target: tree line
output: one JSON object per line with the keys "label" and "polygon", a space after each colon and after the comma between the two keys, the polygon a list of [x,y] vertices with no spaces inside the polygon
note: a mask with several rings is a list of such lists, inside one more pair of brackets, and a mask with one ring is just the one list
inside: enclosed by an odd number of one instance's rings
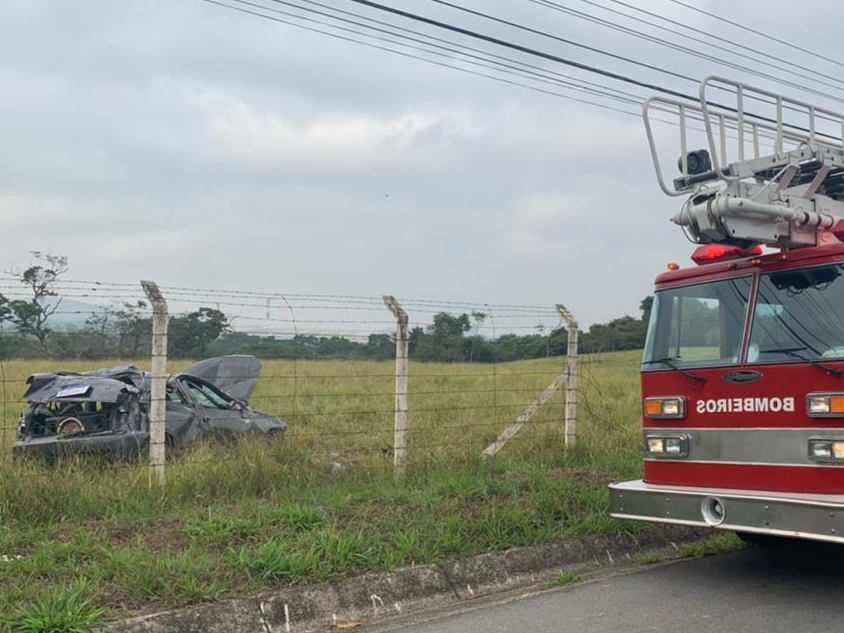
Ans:
{"label": "tree line", "polygon": [[[23,291],[12,300],[0,293],[0,325],[7,322],[13,329],[0,338],[0,357],[11,358],[41,357],[87,359],[113,358],[138,359],[150,355],[151,321],[146,302],[118,303],[100,309],[88,317],[83,327],[75,331],[54,331],[49,322],[60,304],[54,285],[68,269],[66,257],[33,252],[34,262],[26,270],[9,272],[20,282]],[[362,342],[341,336],[298,335],[286,339],[234,331],[226,314],[218,309],[203,307],[195,311],[172,316],[169,323],[168,354],[175,358],[197,358],[229,354],[250,354],[263,358],[388,360],[395,356],[395,335],[375,332]],[[478,333],[487,315],[477,312],[454,314],[440,312],[427,327],[414,327],[409,334],[409,355],[414,360],[425,362],[503,362],[566,355],[568,331],[563,327],[524,334],[505,333],[493,340]],[[602,324],[596,324],[580,334],[579,347],[582,354],[643,348],[652,299],[648,297],[641,302],[641,317],[624,316]]]}

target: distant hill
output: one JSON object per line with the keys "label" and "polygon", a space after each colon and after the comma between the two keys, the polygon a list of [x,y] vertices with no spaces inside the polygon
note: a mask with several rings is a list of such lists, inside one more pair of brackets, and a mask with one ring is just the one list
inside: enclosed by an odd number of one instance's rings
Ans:
{"label": "distant hill", "polygon": [[[93,314],[99,311],[103,307],[98,305],[66,298],[57,297],[47,303],[52,306],[57,301],[61,302],[57,311],[48,321],[49,327],[56,331],[75,331],[83,328],[87,319]],[[8,332],[16,330],[13,324],[7,322],[3,324],[3,329]]]}

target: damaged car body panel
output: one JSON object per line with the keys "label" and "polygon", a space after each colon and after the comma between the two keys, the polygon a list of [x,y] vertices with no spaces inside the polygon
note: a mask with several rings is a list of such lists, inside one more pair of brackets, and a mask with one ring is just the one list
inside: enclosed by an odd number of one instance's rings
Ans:
{"label": "damaged car body panel", "polygon": [[[28,388],[24,396],[29,404],[21,417],[17,440],[13,448],[15,456],[37,456],[52,459],[65,455],[97,455],[112,459],[126,459],[138,455],[149,443],[149,425],[150,375],[132,365],[79,373],[34,374],[27,380]],[[169,452],[181,449],[201,438],[232,441],[252,432],[271,435],[284,433],[285,425],[278,418],[252,409],[247,402],[257,383],[261,366],[256,358],[248,355],[208,359],[190,368],[201,375],[186,372],[171,375],[167,382],[165,434]]]}

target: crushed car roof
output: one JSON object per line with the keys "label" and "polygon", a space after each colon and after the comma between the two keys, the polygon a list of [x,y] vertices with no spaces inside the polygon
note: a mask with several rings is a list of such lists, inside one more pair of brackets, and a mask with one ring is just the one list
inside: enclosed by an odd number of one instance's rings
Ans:
{"label": "crushed car roof", "polygon": [[117,402],[121,394],[129,392],[137,393],[140,388],[118,379],[85,374],[63,374],[33,374],[27,381],[29,386],[23,397],[29,402],[44,403],[56,401],[79,402]]}
{"label": "crushed car roof", "polygon": [[[110,367],[83,373],[62,372],[33,374],[27,380],[28,388],[23,397],[29,402],[44,403],[58,400],[72,402],[116,402],[122,392],[149,391],[150,374],[133,365]],[[235,398],[247,401],[255,389],[261,370],[261,362],[253,356],[241,355],[230,355],[203,360],[188,368],[183,373],[203,379]]]}

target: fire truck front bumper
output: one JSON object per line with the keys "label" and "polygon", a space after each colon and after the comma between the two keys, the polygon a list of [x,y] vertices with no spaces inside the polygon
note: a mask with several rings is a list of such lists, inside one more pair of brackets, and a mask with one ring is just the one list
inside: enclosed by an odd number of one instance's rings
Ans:
{"label": "fire truck front bumper", "polygon": [[614,518],[718,528],[731,531],[844,543],[844,495],[822,495],[724,489],[707,489],[649,485],[640,480],[610,484],[611,514]]}

